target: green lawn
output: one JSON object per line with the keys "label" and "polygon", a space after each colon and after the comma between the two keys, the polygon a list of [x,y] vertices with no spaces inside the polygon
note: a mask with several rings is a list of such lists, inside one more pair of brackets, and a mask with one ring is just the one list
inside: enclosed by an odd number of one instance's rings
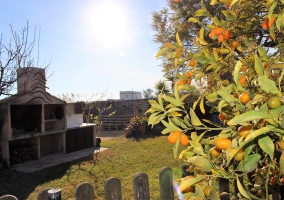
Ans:
{"label": "green lawn", "polygon": [[69,163],[63,164],[33,173],[22,173],[9,170],[0,171],[0,196],[7,194],[13,194],[20,200],[28,199],[35,200],[39,191],[45,188],[62,188],[62,199],[75,199],[75,189],[78,184],[82,182],[88,182],[93,185],[96,199],[104,199],[104,182],[110,177],[114,177],[119,178],[121,182],[123,199],[133,199],[133,191],[132,180],[135,174],[139,172],[143,172],[147,173],[149,178],[150,192],[151,199],[159,199],[159,182],[158,178],[160,169],[166,166],[172,167],[175,177],[181,178],[181,165],[184,163],[176,161],[173,157],[173,152],[172,145],[167,142],[167,136],[157,135],[147,135],[148,137],[137,139],[121,137],[114,139],[102,142],[102,147],[108,147],[109,149],[100,153],[98,163],[94,165],[92,156]]}

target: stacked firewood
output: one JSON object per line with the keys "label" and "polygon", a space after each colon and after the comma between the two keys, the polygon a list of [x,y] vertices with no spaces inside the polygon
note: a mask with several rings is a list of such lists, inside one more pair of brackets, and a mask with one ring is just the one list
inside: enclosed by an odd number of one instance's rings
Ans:
{"label": "stacked firewood", "polygon": [[10,163],[11,165],[23,163],[33,160],[37,160],[38,159],[37,150],[36,146],[10,146]]}

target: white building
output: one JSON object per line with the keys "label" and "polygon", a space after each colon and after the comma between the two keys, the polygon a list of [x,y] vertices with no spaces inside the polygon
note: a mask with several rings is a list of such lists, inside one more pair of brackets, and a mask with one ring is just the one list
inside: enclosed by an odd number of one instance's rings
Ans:
{"label": "white building", "polygon": [[142,93],[137,91],[120,91],[120,99],[123,100],[129,100],[142,99]]}

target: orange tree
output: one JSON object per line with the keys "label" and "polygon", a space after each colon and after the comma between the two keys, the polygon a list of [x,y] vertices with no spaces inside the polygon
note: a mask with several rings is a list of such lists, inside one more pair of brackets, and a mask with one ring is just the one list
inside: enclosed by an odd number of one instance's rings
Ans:
{"label": "orange tree", "polygon": [[[218,188],[213,184],[217,178],[231,179],[236,181],[238,190],[237,196],[247,199],[269,199],[269,194],[277,189],[277,185],[282,185],[284,174],[284,156],[282,152],[284,136],[284,108],[283,87],[284,65],[283,61],[284,47],[284,0],[211,0],[211,6],[221,5],[224,9],[220,12],[224,15],[219,18],[208,12],[207,8],[201,0],[201,8],[195,12],[193,16],[188,18],[188,22],[197,24],[201,27],[194,41],[195,49],[189,49],[184,46],[178,31],[176,33],[176,42],[170,45],[168,43],[158,51],[156,58],[161,57],[171,60],[177,68],[180,64],[187,67],[187,72],[183,74],[176,73],[177,81],[175,85],[173,96],[159,94],[157,101],[149,100],[151,107],[146,113],[150,113],[149,122],[152,126],[160,122],[165,125],[162,135],[174,132],[187,133],[191,131],[188,147],[179,153],[180,140],[183,134],[180,134],[174,145],[174,158],[182,159],[190,165],[190,169],[195,175],[181,180],[179,189],[181,193],[191,186],[195,189],[184,194],[184,198],[205,199],[219,199]],[[189,110],[185,107],[184,100],[190,95],[185,91],[192,91],[190,85],[185,83],[189,80],[202,81],[207,83],[206,87],[199,88],[202,94]],[[197,105],[202,112],[218,112],[223,124],[218,124],[206,119],[199,119],[194,111]],[[213,130],[220,130],[220,134],[205,138],[205,133]],[[214,124],[215,128],[208,128],[204,122]],[[211,106],[211,110],[204,110],[205,103]],[[206,22],[199,20],[205,17],[211,18]],[[197,134],[197,130],[203,132],[202,134]]]}

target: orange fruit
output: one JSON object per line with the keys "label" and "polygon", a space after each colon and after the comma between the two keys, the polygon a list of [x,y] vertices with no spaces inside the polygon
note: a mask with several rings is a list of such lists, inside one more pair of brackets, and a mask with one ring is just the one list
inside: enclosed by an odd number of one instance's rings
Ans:
{"label": "orange fruit", "polygon": [[189,65],[189,66],[194,67],[195,65],[195,59],[194,58],[190,60]]}
{"label": "orange fruit", "polygon": [[271,186],[272,185],[276,185],[275,184],[277,180],[276,177],[272,177],[270,181]]}
{"label": "orange fruit", "polygon": [[227,30],[225,30],[224,33],[224,38],[226,41],[230,39],[230,32]]}
{"label": "orange fruit", "polygon": [[171,132],[171,133],[168,137],[168,142],[172,144],[175,144],[178,139],[180,136],[181,132],[179,131],[175,131]]}
{"label": "orange fruit", "polygon": [[[235,154],[234,160],[239,161],[243,160],[244,158],[244,151],[242,148],[241,151],[240,149],[236,155]],[[236,152],[236,149],[235,148],[231,148],[229,154],[230,158],[232,153],[233,154],[235,150]]]}
{"label": "orange fruit", "polygon": [[274,22],[275,20],[274,16],[273,18],[272,16],[271,20],[270,22],[268,18],[265,18],[262,24],[261,25],[263,29],[269,29]]}
{"label": "orange fruit", "polygon": [[[181,134],[181,132],[179,131],[173,131],[168,137],[168,142],[172,144],[175,144],[180,136]],[[188,143],[188,139],[187,135],[183,134],[182,135],[182,136],[180,140],[180,143],[184,146],[186,146]]]}
{"label": "orange fruit", "polygon": [[215,30],[213,30],[209,33],[209,37],[212,39],[215,35]]}
{"label": "orange fruit", "polygon": [[180,1],[178,0],[173,0],[177,3]]}
{"label": "orange fruit", "polygon": [[226,120],[227,117],[223,114],[221,112],[219,115],[219,119],[222,121]]}
{"label": "orange fruit", "polygon": [[169,42],[166,42],[165,45],[166,47],[171,48],[172,46],[173,45]]}
{"label": "orange fruit", "polygon": [[217,157],[221,154],[222,150],[219,149],[215,147],[211,148],[209,152],[211,156],[216,158]]}
{"label": "orange fruit", "polygon": [[228,9],[230,6],[230,4],[226,4],[225,7]]}
{"label": "orange fruit", "polygon": [[261,128],[266,126],[266,121],[267,120],[263,119],[259,121],[259,127]]}
{"label": "orange fruit", "polygon": [[210,191],[214,189],[213,188],[212,186],[205,186],[203,189],[204,195],[207,197],[211,196],[210,195]]}
{"label": "orange fruit", "polygon": [[186,82],[186,84],[190,85],[192,80],[190,79],[189,78]]}
{"label": "orange fruit", "polygon": [[232,44],[231,48],[236,48],[238,45],[238,41],[233,41]]}
{"label": "orange fruit", "polygon": [[246,93],[242,93],[239,98],[241,103],[246,103],[250,101],[250,96]]}
{"label": "orange fruit", "polygon": [[180,48],[179,46],[176,50],[176,52],[181,52],[182,50],[181,46]]}
{"label": "orange fruit", "polygon": [[223,29],[224,28],[221,27],[214,29],[215,36],[216,35],[218,36],[223,33]]}
{"label": "orange fruit", "polygon": [[215,147],[221,150],[225,150],[229,148],[231,145],[232,141],[226,138],[220,138],[216,139],[215,143]]}
{"label": "orange fruit", "polygon": [[186,82],[182,79],[178,81],[178,85],[184,85],[185,83]]}
{"label": "orange fruit", "polygon": [[246,81],[246,76],[242,76],[239,80],[242,86],[243,85],[244,85]]}
{"label": "orange fruit", "polygon": [[[185,193],[191,192],[194,192],[194,187],[192,186],[190,186],[183,191]],[[195,176],[188,176],[184,178],[184,181],[191,178],[195,178]]]}
{"label": "orange fruit", "polygon": [[264,64],[264,68],[265,68],[269,67],[269,63],[265,63],[267,64]]}
{"label": "orange fruit", "polygon": [[184,146],[188,145],[188,136],[184,134],[183,133],[180,141],[180,143]]}
{"label": "orange fruit", "polygon": [[176,52],[176,58],[180,58],[181,56],[181,52]]}
{"label": "orange fruit", "polygon": [[241,137],[246,135],[249,134],[252,128],[252,125],[250,124],[248,125],[244,125],[239,127],[238,130],[238,135],[241,136]]}
{"label": "orange fruit", "polygon": [[244,66],[243,68],[243,72],[246,72],[247,71],[249,67],[248,66]]}
{"label": "orange fruit", "polygon": [[224,41],[224,35],[222,34],[220,34],[218,38],[218,42],[221,43]]}
{"label": "orange fruit", "polygon": [[187,71],[189,72],[186,72],[186,76],[190,78],[191,76],[192,78],[193,74],[191,71]]}
{"label": "orange fruit", "polygon": [[278,145],[282,151],[283,149],[284,151],[284,141],[280,141],[279,143],[278,141]]}
{"label": "orange fruit", "polygon": [[258,190],[257,194],[260,196],[261,194],[262,196],[263,191],[262,190]]}
{"label": "orange fruit", "polygon": [[276,72],[275,72],[272,74],[273,78],[277,79],[279,76],[280,75]]}
{"label": "orange fruit", "polygon": [[269,108],[274,109],[280,107],[281,103],[278,97],[271,97],[268,101],[267,103]]}
{"label": "orange fruit", "polygon": [[238,98],[238,94],[237,93],[233,93],[233,96],[236,98]]}

